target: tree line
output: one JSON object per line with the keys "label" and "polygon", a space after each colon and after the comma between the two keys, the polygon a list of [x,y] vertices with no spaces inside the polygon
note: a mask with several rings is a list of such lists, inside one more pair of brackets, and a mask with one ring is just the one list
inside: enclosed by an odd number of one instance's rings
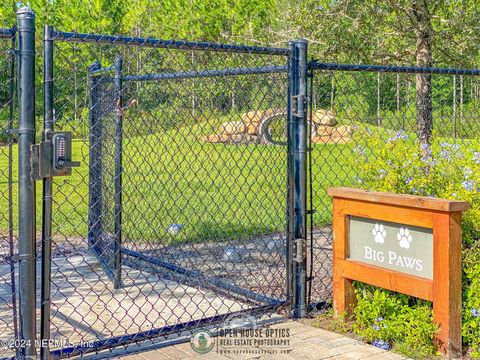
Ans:
{"label": "tree line", "polygon": [[[290,39],[304,38],[309,41],[309,55],[323,62],[336,62],[397,65],[442,66],[476,68],[479,59],[480,27],[479,23],[480,11],[476,0],[334,0],[165,0],[34,0],[29,3],[37,15],[37,31],[40,38],[43,30],[42,26],[48,23],[61,30],[88,33],[124,34],[145,37],[153,37],[167,39],[180,39],[285,46]],[[432,77],[428,74],[417,74],[414,83],[418,133],[422,142],[428,142],[432,131]],[[5,27],[12,26],[15,21],[15,10],[23,4],[15,1],[7,1],[0,4],[0,25]]]}
{"label": "tree line", "polygon": [[[287,41],[298,38],[308,39],[310,46],[310,54],[324,61],[358,63],[420,65],[445,65],[467,67],[476,67],[479,56],[480,27],[479,23],[480,9],[476,0],[334,0],[158,0],[34,0],[29,3],[36,13],[39,34],[43,32],[43,25],[47,23],[65,31],[74,31],[88,33],[126,34],[135,36],[243,43],[285,46]],[[16,9],[24,4],[16,1],[5,1],[0,4],[0,26],[7,27],[14,25]]]}

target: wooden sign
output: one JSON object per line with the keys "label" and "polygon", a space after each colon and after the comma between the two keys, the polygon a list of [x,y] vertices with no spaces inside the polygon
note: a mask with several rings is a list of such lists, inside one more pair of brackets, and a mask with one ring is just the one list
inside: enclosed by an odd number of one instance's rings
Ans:
{"label": "wooden sign", "polygon": [[332,188],[327,192],[333,199],[334,264],[333,277],[333,292],[334,310],[337,315],[344,312],[351,317],[355,299],[352,281],[356,280],[368,284],[431,301],[433,302],[433,316],[440,329],[436,339],[441,352],[450,357],[455,357],[461,354],[461,305],[462,301],[461,260],[461,213],[470,207],[467,202],[389,193],[371,192],[357,189],[343,188]]}

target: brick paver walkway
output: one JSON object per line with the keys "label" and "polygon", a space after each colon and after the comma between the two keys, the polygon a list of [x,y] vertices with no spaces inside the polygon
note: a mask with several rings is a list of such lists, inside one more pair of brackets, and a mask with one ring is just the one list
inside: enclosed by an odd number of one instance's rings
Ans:
{"label": "brick paver walkway", "polygon": [[[308,326],[299,322],[290,321],[273,325],[267,329],[289,329],[290,333],[288,337],[289,343],[285,349],[289,352],[285,354],[233,355],[222,355],[217,352],[216,346],[208,353],[203,355],[198,354],[193,350],[188,342],[145,352],[119,357],[123,360],[153,360],[176,359],[187,359],[191,360],[198,359],[225,359],[331,359],[360,359],[379,360],[383,359],[387,360],[402,359],[406,359],[397,354],[383,350],[336,333]],[[273,349],[276,347],[271,347],[268,349]],[[261,346],[256,349],[262,349]]]}

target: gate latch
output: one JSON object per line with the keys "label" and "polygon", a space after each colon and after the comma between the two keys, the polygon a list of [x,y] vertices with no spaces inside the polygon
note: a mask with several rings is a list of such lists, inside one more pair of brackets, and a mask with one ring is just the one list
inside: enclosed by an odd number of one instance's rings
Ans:
{"label": "gate latch", "polygon": [[295,95],[297,96],[292,96],[292,100],[291,104],[292,108],[292,115],[296,117],[304,117],[306,112],[307,102],[307,98],[303,95]]}
{"label": "gate latch", "polygon": [[72,167],[80,167],[80,162],[72,161],[72,137],[70,132],[54,132],[51,141],[43,141],[38,144],[32,145],[31,152],[31,158],[32,178],[36,180],[56,176],[66,176],[71,175]]}

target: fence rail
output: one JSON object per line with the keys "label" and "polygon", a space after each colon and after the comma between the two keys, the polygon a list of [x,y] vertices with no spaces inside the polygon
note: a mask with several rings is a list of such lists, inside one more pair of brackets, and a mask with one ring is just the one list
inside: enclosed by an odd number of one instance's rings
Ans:
{"label": "fence rail", "polygon": [[150,38],[105,35],[97,34],[85,34],[70,32],[65,32],[53,30],[51,34],[46,40],[51,40],[73,42],[102,44],[109,45],[114,43],[118,45],[137,46],[146,47],[175,49],[186,50],[197,50],[218,52],[245,53],[250,53],[288,56],[289,50],[285,48],[262,47],[243,45],[215,43],[211,42],[195,42],[171,40],[166,40]]}
{"label": "fence rail", "polygon": [[310,70],[326,70],[349,71],[385,73],[412,74],[429,74],[452,75],[480,76],[480,69],[474,69],[447,68],[437,67],[428,67],[406,66],[375,65],[359,64],[349,64],[327,63],[321,63],[315,60],[310,63]]}
{"label": "fence rail", "polygon": [[9,39],[15,37],[16,33],[16,29],[14,28],[0,28],[0,38],[5,39]]}

